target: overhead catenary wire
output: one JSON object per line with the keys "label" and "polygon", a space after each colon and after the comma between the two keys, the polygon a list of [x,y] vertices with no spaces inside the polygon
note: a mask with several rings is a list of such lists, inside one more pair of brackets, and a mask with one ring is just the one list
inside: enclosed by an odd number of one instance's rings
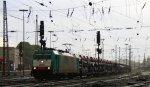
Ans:
{"label": "overhead catenary wire", "polygon": [[33,7],[29,7],[29,12],[27,17],[28,19],[27,24],[29,22],[31,13],[32,11],[31,12],[32,8]]}
{"label": "overhead catenary wire", "polygon": [[[105,11],[108,11],[109,10],[109,7],[106,8],[105,6],[104,9]],[[66,12],[64,12],[62,10],[63,16],[62,17],[66,16]],[[95,10],[96,8],[94,8],[94,15],[95,15],[95,12],[96,10]],[[50,11],[50,10],[43,10],[43,11]],[[79,10],[74,8],[76,13],[76,10]],[[55,9],[52,9],[52,13]],[[111,12],[113,12],[113,9],[111,9]],[[70,9],[70,13],[71,13],[71,11],[72,9]],[[37,11],[40,11],[40,10],[37,9]],[[33,11],[36,11],[36,10],[33,10]],[[69,26],[67,30],[69,29]],[[71,14],[70,14],[71,17]],[[57,28],[57,25],[56,25]],[[135,20],[137,20],[135,19]],[[43,3],[43,2],[42,2]],[[84,8],[84,7],[83,8]],[[49,9],[49,8],[48,8]],[[41,11],[42,11],[42,10]],[[39,13],[39,12],[38,12]],[[58,15],[58,14],[57,15]],[[55,16],[55,15],[54,16]],[[74,15],[73,15],[74,16]],[[84,17],[85,17],[85,16]],[[48,20],[48,19],[47,19]],[[70,19],[69,20],[70,20]],[[74,20],[73,20],[74,21]],[[79,20],[80,21],[80,20]],[[107,25],[106,25],[107,26]],[[129,28],[128,29],[129,29]]]}
{"label": "overhead catenary wire", "polygon": [[[59,11],[58,11],[56,12],[63,13]],[[63,14],[65,14],[64,12]],[[46,11],[47,11],[47,10],[46,9]],[[77,19],[77,18],[76,17],[76,19]]]}
{"label": "overhead catenary wire", "polygon": [[[39,10],[32,10],[35,11],[41,11]],[[43,11],[49,11],[47,10],[40,10]],[[65,9],[64,8],[64,10],[65,10]],[[52,11],[52,10],[51,9],[51,11]],[[53,11],[54,11],[54,10],[53,9]]]}

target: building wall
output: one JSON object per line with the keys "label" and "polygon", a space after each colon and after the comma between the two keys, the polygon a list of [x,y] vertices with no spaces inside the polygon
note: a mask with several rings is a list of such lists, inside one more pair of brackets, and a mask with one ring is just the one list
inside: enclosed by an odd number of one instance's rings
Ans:
{"label": "building wall", "polygon": [[[14,70],[18,69],[18,64],[20,64],[19,50],[14,47],[9,47],[9,61],[11,64],[10,63],[11,70]],[[0,47],[0,57],[3,57],[3,47]]]}

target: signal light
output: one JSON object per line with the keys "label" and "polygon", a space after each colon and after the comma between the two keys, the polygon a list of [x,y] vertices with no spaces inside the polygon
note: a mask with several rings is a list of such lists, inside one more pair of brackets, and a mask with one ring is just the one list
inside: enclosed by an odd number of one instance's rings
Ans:
{"label": "signal light", "polygon": [[37,67],[32,68],[35,70],[36,68]]}
{"label": "signal light", "polygon": [[100,44],[100,31],[97,31],[97,44]]}
{"label": "signal light", "polygon": [[97,49],[97,51],[100,55],[102,53],[102,49]]}
{"label": "signal light", "polygon": [[40,21],[40,36],[44,36],[44,21]]}
{"label": "signal light", "polygon": [[47,68],[50,69],[50,67]]}
{"label": "signal light", "polygon": [[42,59],[41,63],[45,62],[43,61]]}

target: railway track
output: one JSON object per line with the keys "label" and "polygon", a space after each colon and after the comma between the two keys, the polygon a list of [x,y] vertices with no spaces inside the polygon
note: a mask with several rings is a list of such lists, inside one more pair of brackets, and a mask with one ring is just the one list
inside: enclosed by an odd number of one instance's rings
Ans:
{"label": "railway track", "polygon": [[129,80],[127,85],[125,86],[121,86],[124,87],[150,87],[150,73],[146,72],[145,72],[140,75],[133,78],[133,77]]}
{"label": "railway track", "polygon": [[131,82],[130,85],[126,86],[121,86],[124,87],[150,87],[150,81],[133,81],[131,86]]}
{"label": "railway track", "polygon": [[[103,86],[104,87],[108,86],[115,87],[113,86],[117,87],[117,86],[119,87],[124,85],[124,86],[126,85],[121,82],[122,80],[125,83],[127,83],[129,76],[127,75],[118,75],[116,76],[109,76],[108,78],[108,76],[96,78],[85,78],[81,79],[77,78],[71,79],[53,80],[48,80],[38,81],[36,80],[32,77],[21,77],[9,79],[5,79],[1,81],[0,82],[0,87],[2,86],[3,87],[29,87],[33,86],[31,87],[47,87],[54,86],[69,87],[81,87],[85,86],[92,87],[98,86],[97,87]],[[134,79],[135,79],[139,76],[137,75],[131,77]],[[116,84],[117,83],[119,84]]]}
{"label": "railway track", "polygon": [[[80,78],[70,79],[57,80],[53,80],[47,81],[48,80],[38,81],[36,80],[32,77],[19,77],[17,78],[7,79],[0,81],[0,87],[2,86],[5,87],[9,86],[13,87],[28,86],[40,87],[43,86],[66,86],[64,87],[69,86],[77,86],[86,85],[87,83],[89,84],[96,83],[98,81],[103,80],[110,79],[110,77],[108,78],[109,77],[94,78],[90,78],[78,79]],[[113,76],[111,76],[111,78],[116,78]]]}
{"label": "railway track", "polygon": [[26,84],[24,83],[28,84],[26,83],[33,81],[35,79],[32,77],[18,77],[10,78],[12,77],[7,77],[7,78],[0,80],[0,87],[5,86],[18,85],[22,83]]}

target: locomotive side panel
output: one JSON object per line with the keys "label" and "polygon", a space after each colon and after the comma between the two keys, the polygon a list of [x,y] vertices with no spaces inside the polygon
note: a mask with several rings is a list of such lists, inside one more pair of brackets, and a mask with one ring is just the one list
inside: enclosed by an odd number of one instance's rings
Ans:
{"label": "locomotive side panel", "polygon": [[53,70],[53,74],[58,73],[58,55],[54,54],[52,54],[51,57],[52,63],[51,61],[51,66]]}
{"label": "locomotive side panel", "polygon": [[79,66],[77,59],[71,56],[61,55],[59,55],[59,73],[79,73],[78,68],[78,64]]}

